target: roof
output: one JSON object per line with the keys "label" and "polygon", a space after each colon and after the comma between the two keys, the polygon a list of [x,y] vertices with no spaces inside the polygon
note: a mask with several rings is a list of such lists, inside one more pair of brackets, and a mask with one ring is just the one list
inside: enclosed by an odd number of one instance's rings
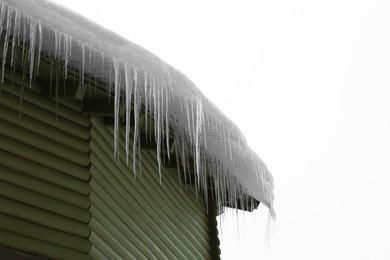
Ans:
{"label": "roof", "polygon": [[[45,0],[1,0],[0,17],[0,28],[3,32],[4,49],[20,46],[29,48],[29,61],[30,75],[39,68],[39,56],[44,55],[53,60],[60,60],[64,65],[77,69],[81,75],[81,84],[84,80],[84,74],[99,79],[115,96],[115,133],[120,129],[119,106],[122,101],[126,106],[126,124],[127,134],[136,140],[138,136],[137,128],[139,124],[141,109],[154,119],[154,128],[157,145],[157,157],[161,159],[161,153],[172,148],[168,141],[171,128],[174,134],[174,146],[179,156],[179,161],[185,166],[190,162],[184,154],[192,154],[194,161],[194,165],[200,189],[205,188],[206,176],[211,176],[220,205],[238,206],[239,201],[245,201],[244,196],[250,196],[272,209],[274,184],[272,176],[264,163],[251,149],[237,126],[230,120],[210,101],[206,98],[186,76],[150,52],[139,46],[79,15],[63,7]],[[132,133],[129,129],[131,117],[135,120],[136,129]]]}

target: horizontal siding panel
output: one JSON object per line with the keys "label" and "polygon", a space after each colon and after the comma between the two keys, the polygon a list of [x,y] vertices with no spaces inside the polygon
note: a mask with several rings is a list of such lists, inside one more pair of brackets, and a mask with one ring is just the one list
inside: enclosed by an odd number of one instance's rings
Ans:
{"label": "horizontal siding panel", "polygon": [[22,111],[21,115],[22,119],[24,114],[25,114],[40,121],[69,133],[86,141],[89,137],[89,129],[75,123],[74,122],[64,118],[55,113],[50,112],[24,100],[21,107],[19,97],[12,97],[9,93],[3,92],[0,96],[0,104],[1,104],[16,111]]}
{"label": "horizontal siding panel", "polygon": [[90,241],[74,236],[49,228],[30,222],[13,217],[5,215],[0,213],[0,229],[16,233],[27,236],[31,238],[54,244],[60,246],[81,252],[88,253],[91,247]]}
{"label": "horizontal siding panel", "polygon": [[83,105],[82,101],[76,100],[72,98],[66,97],[58,97],[58,99],[54,96],[49,96],[48,98],[54,101],[58,101],[58,103],[62,105],[80,113],[84,112],[83,111]]}
{"label": "horizontal siding panel", "polygon": [[0,134],[0,148],[6,151],[27,159],[41,164],[61,172],[63,172],[73,177],[75,177],[85,181],[89,180],[90,175],[87,169],[83,167],[77,165],[65,160],[64,159],[42,151],[26,144]]}
{"label": "horizontal siding panel", "polygon": [[66,174],[53,169],[30,160],[26,159],[0,149],[0,165],[10,168],[23,173],[29,176],[55,184],[87,196],[90,192],[90,187],[88,183],[82,180],[73,177]]}
{"label": "horizontal siding panel", "polygon": [[28,253],[18,250],[10,248],[6,248],[9,250],[10,250],[16,254],[19,255],[26,257],[33,257],[37,255],[29,253]]}
{"label": "horizontal siding panel", "polygon": [[45,123],[35,119],[29,116],[24,113],[20,119],[19,116],[19,112],[2,105],[0,105],[0,118],[20,127],[27,129],[31,132],[39,134],[44,136],[51,140],[55,141],[84,153],[88,153],[90,148],[89,147],[89,143],[84,141],[81,139],[58,128],[49,125]]}
{"label": "horizontal siding panel", "polygon": [[58,185],[50,183],[45,180],[39,179],[22,173],[0,165],[0,180],[8,182],[23,188],[27,190],[33,191],[41,194],[70,204],[84,209],[88,209],[91,204],[89,198],[76,192],[70,190]]}
{"label": "horizontal siding panel", "polygon": [[60,216],[62,216],[84,223],[88,223],[91,217],[91,215],[89,211],[49,197],[40,194],[9,183],[8,182],[0,181],[0,195],[35,207],[41,209],[54,213]]}
{"label": "horizontal siding panel", "polygon": [[6,215],[19,218],[28,221],[41,225],[45,227],[52,228],[63,232],[69,234],[78,236],[84,238],[88,237],[90,233],[90,227],[83,223],[64,217],[58,215],[35,207],[30,205],[19,202],[2,196],[0,196],[0,212]]}
{"label": "horizontal siding panel", "polygon": [[15,125],[4,120],[0,119],[0,123],[1,127],[0,129],[0,133],[6,136],[14,139],[29,145],[43,151],[64,159],[81,166],[87,166],[90,162],[88,154],[80,152],[76,150],[55,141],[49,139],[39,134],[32,132],[28,129],[22,128]]}
{"label": "horizontal siding panel", "polygon": [[[91,202],[88,196],[91,189],[89,184],[90,176],[89,170],[90,164],[89,152],[90,126],[90,117],[56,102],[28,88],[21,90],[20,85],[20,78],[15,74],[17,79],[13,85],[7,79],[2,86],[0,98],[0,244],[18,252],[24,252],[35,255],[37,254],[56,259],[90,259],[89,252],[91,248],[91,243],[88,238],[92,230],[88,224],[91,218],[90,208]],[[45,84],[41,84],[41,88],[46,88]]]}
{"label": "horizontal siding panel", "polygon": [[91,257],[87,254],[73,250],[58,246],[22,235],[12,232],[7,231],[0,229],[0,244],[2,245],[22,251],[28,252],[39,255],[44,255],[50,258],[57,259],[72,260],[76,259],[81,260],[87,260]]}

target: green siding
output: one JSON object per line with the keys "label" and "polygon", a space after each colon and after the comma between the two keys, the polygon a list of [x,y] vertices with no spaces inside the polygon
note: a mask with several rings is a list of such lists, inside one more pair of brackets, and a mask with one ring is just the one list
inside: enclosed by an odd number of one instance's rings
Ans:
{"label": "green siding", "polygon": [[126,165],[123,137],[121,143],[120,160],[113,158],[113,131],[108,128],[97,118],[92,118],[91,141],[91,192],[90,197],[92,205],[90,210],[92,214],[90,225],[92,229],[90,239],[92,245],[91,256],[97,259],[112,258],[137,259],[210,259],[212,254],[211,243],[209,235],[209,220],[204,199],[200,194],[197,201],[194,188],[190,186],[181,188],[177,175],[177,171],[173,169],[162,169],[163,176],[161,185],[158,173],[157,162],[154,151],[141,149],[141,155],[142,173],[134,176],[132,168],[132,157],[129,158],[129,166]]}
{"label": "green siding", "polygon": [[9,248],[31,254],[38,254],[57,259],[89,259],[91,244],[88,238],[90,234],[90,228],[88,224],[91,218],[91,214],[89,210],[91,203],[88,197],[90,190],[89,182],[90,178],[89,168],[90,162],[89,155],[90,121],[87,116],[61,105],[57,106],[55,102],[29,89],[24,89],[24,98],[21,106],[19,97],[20,89],[17,85],[11,88],[9,81],[4,81],[0,98],[0,244]]}
{"label": "green siding", "polygon": [[214,259],[216,246],[215,229],[215,219],[207,214],[206,203],[201,194],[196,194],[194,187],[180,184],[176,169],[166,168],[162,169],[162,178],[160,182],[157,160],[154,150],[140,149],[142,161],[137,162],[137,168],[142,168],[142,172],[135,177],[132,168],[132,153],[129,158],[129,166],[126,165],[124,146],[124,131],[121,132],[120,159],[113,159],[113,130],[105,125],[97,118],[91,118],[78,110],[62,104],[40,93],[45,86],[40,82],[42,88],[24,89],[23,100],[19,99],[21,91],[18,80],[14,86],[6,78],[0,93],[0,244],[22,254],[33,255],[37,254],[57,259]]}

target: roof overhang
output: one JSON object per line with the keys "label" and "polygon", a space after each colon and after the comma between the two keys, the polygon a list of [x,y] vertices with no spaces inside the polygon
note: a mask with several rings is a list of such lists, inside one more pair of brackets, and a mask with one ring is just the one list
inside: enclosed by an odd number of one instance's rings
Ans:
{"label": "roof overhang", "polygon": [[[162,150],[170,149],[169,136],[172,128],[174,142],[180,158],[178,161],[188,168],[189,161],[184,154],[192,154],[194,171],[200,189],[204,189],[205,182],[209,177],[214,181],[216,197],[220,205],[227,205],[238,208],[249,197],[264,204],[273,211],[273,178],[263,161],[251,150],[239,129],[211,102],[207,99],[185,75],[145,49],[131,42],[79,15],[54,3],[43,0],[1,0],[0,25],[5,41],[3,48],[25,48],[28,55],[28,74],[32,76],[39,66],[39,56],[44,55],[47,59],[61,63],[65,68],[69,67],[80,74],[81,85],[83,85],[88,77],[95,79],[114,95],[114,127],[118,132],[121,114],[120,106],[124,106],[124,115],[125,125],[130,124],[130,120],[134,120],[136,130],[139,126],[141,110],[145,111],[154,121],[154,133],[157,145],[157,157],[162,157]],[[134,138],[138,138],[138,131],[132,131]],[[247,203],[247,207],[254,208],[255,203]]]}

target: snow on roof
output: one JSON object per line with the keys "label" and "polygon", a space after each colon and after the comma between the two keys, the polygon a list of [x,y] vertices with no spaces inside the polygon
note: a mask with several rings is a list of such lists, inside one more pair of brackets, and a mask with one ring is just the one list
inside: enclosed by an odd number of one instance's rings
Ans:
{"label": "snow on roof", "polygon": [[[44,0],[1,0],[0,15],[0,30],[3,36],[4,46],[2,68],[4,72],[5,56],[8,48],[15,48],[22,45],[29,49],[30,81],[34,70],[39,68],[39,62],[35,62],[41,54],[60,61],[65,65],[80,71],[82,85],[84,80],[84,74],[94,77],[115,93],[115,133],[119,131],[119,103],[123,101],[126,105],[126,133],[130,136],[130,113],[134,114],[135,123],[134,140],[138,138],[138,129],[141,107],[154,119],[154,126],[157,145],[157,157],[160,165],[162,149],[169,150],[169,129],[173,129],[175,148],[179,161],[184,168],[188,167],[189,160],[186,154],[191,154],[194,158],[198,189],[207,193],[207,176],[211,176],[216,198],[220,206],[229,205],[233,207],[246,206],[248,196],[252,197],[269,207],[273,215],[273,178],[264,163],[249,147],[239,129],[215,106],[207,99],[185,75],[145,49],[75,13],[54,3]],[[138,152],[135,144],[133,153]],[[113,142],[117,143],[117,133]],[[127,148],[130,142],[128,137]]]}

